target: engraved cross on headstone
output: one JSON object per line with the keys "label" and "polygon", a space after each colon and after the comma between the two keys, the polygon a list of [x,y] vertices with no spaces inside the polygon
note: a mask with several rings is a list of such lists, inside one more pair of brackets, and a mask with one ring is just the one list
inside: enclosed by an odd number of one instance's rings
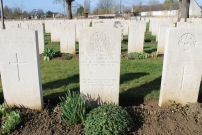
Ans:
{"label": "engraved cross on headstone", "polygon": [[16,65],[17,67],[18,77],[18,81],[20,81],[20,74],[19,65],[22,64],[26,64],[26,62],[19,62],[18,55],[16,52],[16,62],[9,62],[10,65]]}
{"label": "engraved cross on headstone", "polygon": [[183,67],[183,74],[178,74],[175,76],[182,76],[181,85],[180,89],[183,89],[184,78],[187,76],[192,76],[190,74],[186,74],[185,72],[185,68],[187,67]]}

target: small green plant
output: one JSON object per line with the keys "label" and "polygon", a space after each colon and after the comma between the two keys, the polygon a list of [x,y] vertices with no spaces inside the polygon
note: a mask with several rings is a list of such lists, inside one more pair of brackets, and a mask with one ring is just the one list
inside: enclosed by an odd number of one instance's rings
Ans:
{"label": "small green plant", "polygon": [[63,58],[61,59],[66,60],[71,60],[73,58],[73,54],[67,54],[61,57]]}
{"label": "small green plant", "polygon": [[1,123],[1,127],[0,134],[11,133],[9,132],[13,129],[15,129],[16,125],[17,125],[21,122],[20,113],[19,111],[12,111],[11,109],[7,108],[6,109],[4,104],[2,105],[0,105],[0,109]]}
{"label": "small green plant", "polygon": [[74,124],[74,125],[80,123],[78,122],[82,122],[84,124],[86,116],[86,109],[85,100],[79,93],[75,92],[68,91],[65,95],[65,97],[61,97],[60,99],[61,101],[60,105],[62,110],[63,116],[62,114],[62,119],[65,124],[69,125]]}
{"label": "small green plant", "polygon": [[111,104],[109,105],[105,104],[101,106],[98,106],[100,107],[94,109],[88,114],[85,122],[85,126],[84,131],[85,129],[85,135],[118,135],[127,134],[132,128],[132,120],[131,116],[127,113],[127,111],[118,106]]}
{"label": "small green plant", "polygon": [[44,59],[45,62],[47,60],[48,61],[52,59],[54,54],[56,53],[50,48],[46,48],[43,53]]}
{"label": "small green plant", "polygon": [[128,59],[136,59],[138,55],[138,53],[136,52],[130,52],[132,53],[128,53]]}
{"label": "small green plant", "polygon": [[149,55],[152,57],[158,57],[159,53],[156,51],[154,52],[153,52]]}
{"label": "small green plant", "polygon": [[145,59],[149,58],[149,54],[144,52],[139,53],[135,52],[131,52],[133,53],[129,53],[128,56],[129,59]]}

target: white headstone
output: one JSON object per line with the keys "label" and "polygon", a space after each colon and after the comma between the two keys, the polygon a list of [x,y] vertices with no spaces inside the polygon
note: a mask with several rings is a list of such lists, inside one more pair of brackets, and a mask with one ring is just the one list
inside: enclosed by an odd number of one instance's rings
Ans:
{"label": "white headstone", "polygon": [[131,21],[129,25],[129,30],[128,45],[128,53],[135,52],[143,52],[144,41],[144,37],[145,25],[147,24],[140,22]]}
{"label": "white headstone", "polygon": [[38,35],[38,40],[39,50],[39,54],[42,54],[44,50],[45,46],[44,39],[44,29],[43,25],[37,24],[32,24],[34,25],[29,25],[29,29],[32,29],[37,31]]}
{"label": "white headstone", "polygon": [[177,28],[184,28],[188,27],[188,23],[186,22],[177,22]]}
{"label": "white headstone", "polygon": [[51,41],[54,42],[59,42],[60,40],[60,30],[59,32],[60,28],[60,25],[61,27],[60,23],[53,23],[51,27]]}
{"label": "white headstone", "polygon": [[159,25],[159,29],[158,36],[159,34],[158,39],[157,52],[160,54],[164,54],[165,43],[166,35],[165,34],[167,29],[175,27],[175,24],[171,23],[160,23]]}
{"label": "white headstone", "polygon": [[80,30],[83,29],[83,22],[79,21],[76,21],[76,41],[79,42],[79,36],[80,38],[79,34],[80,36]]}
{"label": "white headstone", "polygon": [[173,28],[175,29],[170,29],[167,31],[166,44],[164,58],[162,78],[161,87],[160,93],[159,106],[163,106],[164,105],[169,104],[169,100],[171,101],[175,101],[184,105],[185,104],[189,102],[192,103],[197,101],[201,80],[202,68],[202,57],[200,57],[200,55],[202,51],[202,37],[201,39],[202,32],[202,28]]}
{"label": "white headstone", "polygon": [[201,28],[202,27],[202,23],[189,23],[188,27],[191,28]]}
{"label": "white headstone", "polygon": [[112,103],[118,104],[119,96],[119,92],[120,70],[120,66],[121,44],[121,32],[119,29],[111,28],[85,28],[80,31],[79,57],[80,61],[79,60],[80,66],[80,92],[84,94],[88,100],[91,100],[95,102],[95,104]]}
{"label": "white headstone", "polygon": [[5,27],[6,29],[10,29],[19,28],[19,24],[17,23],[5,23]]}
{"label": "white headstone", "polygon": [[76,54],[76,48],[75,50],[76,44],[75,45],[76,35],[76,29],[75,24],[71,23],[67,23],[69,24],[65,24],[61,25],[60,34],[60,51],[61,53],[65,53]]}
{"label": "white headstone", "polygon": [[6,103],[10,106],[16,105],[19,106],[23,106],[27,108],[36,109],[42,109],[43,105],[43,101],[42,88],[41,81],[40,66],[38,51],[37,32],[33,30],[23,29],[10,29],[6,30],[1,30],[0,33],[0,63],[1,75],[3,90],[4,98]]}

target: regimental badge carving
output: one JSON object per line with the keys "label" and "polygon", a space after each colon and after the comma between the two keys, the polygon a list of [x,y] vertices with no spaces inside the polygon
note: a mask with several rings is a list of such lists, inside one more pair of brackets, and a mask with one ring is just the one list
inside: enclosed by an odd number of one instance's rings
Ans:
{"label": "regimental badge carving", "polygon": [[70,29],[70,28],[66,26],[64,29],[65,31],[69,31]]}
{"label": "regimental badge carving", "polygon": [[193,34],[187,33],[185,34],[183,34],[180,39],[178,43],[180,47],[195,47],[197,41],[195,36]]}
{"label": "regimental badge carving", "polygon": [[109,48],[110,42],[109,36],[108,38],[107,35],[102,32],[95,32],[97,33],[93,34],[90,40],[90,45],[95,51],[102,52],[108,49],[106,48]]}
{"label": "regimental badge carving", "polygon": [[120,21],[115,21],[114,24],[114,28],[117,28],[124,27],[122,26]]}

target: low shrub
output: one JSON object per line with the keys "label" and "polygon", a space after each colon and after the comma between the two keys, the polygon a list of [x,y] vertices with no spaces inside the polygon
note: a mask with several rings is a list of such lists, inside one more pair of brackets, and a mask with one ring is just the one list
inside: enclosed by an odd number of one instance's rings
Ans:
{"label": "low shrub", "polygon": [[48,61],[52,59],[55,53],[51,48],[46,48],[43,53],[44,59],[45,62],[47,60]]}
{"label": "low shrub", "polygon": [[77,123],[82,122],[84,124],[86,116],[86,109],[85,100],[79,93],[75,92],[68,91],[65,95],[65,97],[61,97],[60,99],[61,101],[60,106],[62,110],[62,119],[65,124],[69,125],[73,124],[74,125],[79,124]]}
{"label": "low shrub", "polygon": [[18,125],[21,121],[20,112],[18,111],[13,111],[9,108],[5,108],[5,105],[3,104],[4,105],[0,105],[0,111],[1,123],[1,127],[0,134],[3,134],[10,133],[11,130],[15,129],[16,125]]}
{"label": "low shrub", "polygon": [[149,58],[149,54],[144,52],[139,53],[135,52],[130,53],[128,55],[128,59],[145,59]]}
{"label": "low shrub", "polygon": [[62,56],[62,59],[65,60],[71,60],[73,58],[73,54],[66,54]]}
{"label": "low shrub", "polygon": [[132,120],[131,116],[127,113],[127,111],[118,106],[111,104],[109,105],[105,104],[101,106],[92,110],[87,116],[85,123],[85,129],[84,127],[85,133],[87,135],[118,135],[127,134],[132,128]]}
{"label": "low shrub", "polygon": [[150,55],[150,57],[158,57],[159,54],[156,50],[154,53],[153,51]]}

